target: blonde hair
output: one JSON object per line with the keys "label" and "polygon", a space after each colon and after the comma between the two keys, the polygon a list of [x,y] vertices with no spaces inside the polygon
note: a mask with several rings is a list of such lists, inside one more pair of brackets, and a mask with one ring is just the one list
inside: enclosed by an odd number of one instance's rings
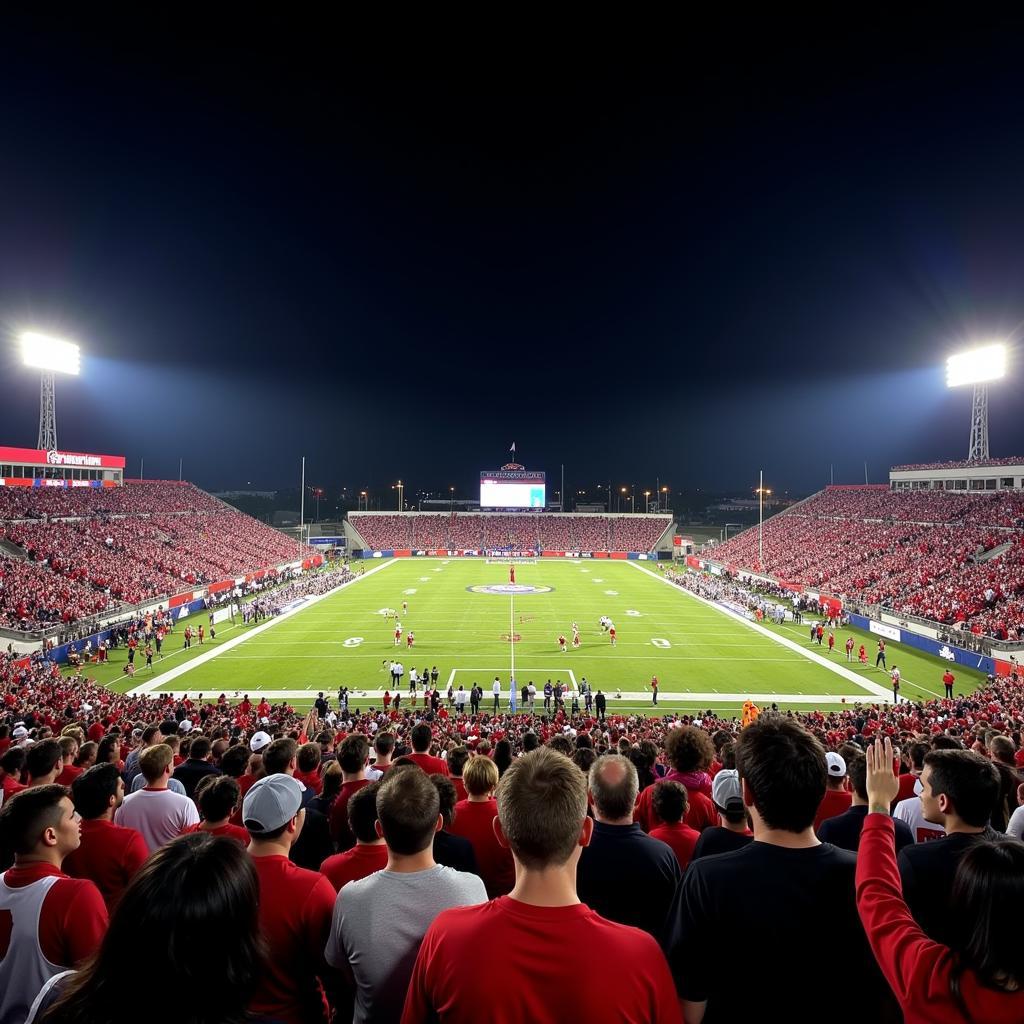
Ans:
{"label": "blonde hair", "polygon": [[468,794],[475,796],[481,796],[485,795],[497,787],[499,780],[499,774],[497,766],[486,756],[479,755],[471,758],[463,770],[463,781]]}
{"label": "blonde hair", "polygon": [[139,757],[139,766],[147,782],[153,782],[160,778],[173,760],[173,752],[170,746],[162,743],[147,748]]}

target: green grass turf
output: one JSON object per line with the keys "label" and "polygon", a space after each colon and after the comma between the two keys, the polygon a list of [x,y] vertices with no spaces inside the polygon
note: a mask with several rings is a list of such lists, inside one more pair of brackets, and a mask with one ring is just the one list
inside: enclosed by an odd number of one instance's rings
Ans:
{"label": "green grass turf", "polygon": [[[476,559],[416,559],[398,561],[260,632],[227,622],[218,625],[217,640],[182,651],[182,626],[164,642],[164,661],[156,663],[155,676],[187,663],[241,634],[251,634],[246,641],[160,686],[160,690],[217,693],[288,691],[295,707],[306,707],[320,689],[331,695],[343,684],[358,690],[383,690],[391,681],[382,661],[397,655],[407,669],[438,665],[443,690],[454,668],[456,686],[479,682],[486,690],[497,673],[506,690],[514,650],[505,638],[513,628],[520,639],[514,646],[517,683],[586,678],[609,695],[610,711],[652,711],[648,686],[653,673],[660,679],[662,700],[658,713],[712,707],[727,715],[737,713],[746,693],[777,694],[779,706],[803,709],[839,707],[839,697],[858,695],[869,704],[880,698],[652,576],[661,574],[651,565],[599,560],[547,560],[516,566],[517,583],[552,588],[549,592],[514,596],[473,593],[466,587],[508,582],[508,565]],[[944,661],[890,642],[889,665],[898,664],[903,676],[902,694],[915,700],[940,695]],[[834,662],[879,685],[888,686],[888,674],[873,668],[876,638],[859,630],[838,630]],[[132,681],[121,674],[126,652],[116,651],[108,666],[90,666],[86,674],[121,691],[152,679],[141,667]],[[417,635],[413,652],[392,645],[393,621],[379,613],[384,608],[400,609],[403,599],[410,603],[401,623]],[[810,645],[807,628],[789,623],[766,628],[828,658],[827,649]],[[847,665],[841,646],[849,633],[869,651],[870,666]],[[579,623],[583,645],[564,654],[557,649],[559,632],[571,640],[571,621]],[[973,690],[983,679],[980,673],[957,667],[957,692]],[[611,615],[619,633],[615,649],[597,625],[600,615]],[[795,695],[815,695],[813,705],[785,700]],[[709,694],[714,700],[685,699],[687,694]],[[616,690],[645,696],[616,698]],[[357,697],[355,706],[379,702]]]}

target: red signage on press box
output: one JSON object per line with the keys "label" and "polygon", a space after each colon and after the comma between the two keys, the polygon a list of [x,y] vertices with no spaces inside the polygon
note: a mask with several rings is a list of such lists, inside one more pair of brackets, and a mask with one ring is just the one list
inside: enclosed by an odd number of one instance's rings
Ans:
{"label": "red signage on press box", "polygon": [[47,451],[0,446],[0,463],[8,462],[42,466],[43,465],[72,468],[124,469],[126,457],[55,450]]}

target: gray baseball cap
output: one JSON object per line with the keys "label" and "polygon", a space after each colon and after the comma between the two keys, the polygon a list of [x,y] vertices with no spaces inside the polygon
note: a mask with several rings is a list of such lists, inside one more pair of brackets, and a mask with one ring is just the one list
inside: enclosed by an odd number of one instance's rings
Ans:
{"label": "gray baseball cap", "polygon": [[248,791],[243,801],[242,816],[244,826],[252,835],[257,836],[272,832],[282,827],[296,815],[302,804],[303,785],[289,775],[275,774],[259,780]]}
{"label": "gray baseball cap", "polygon": [[742,789],[737,770],[733,769],[722,769],[715,775],[712,785],[712,799],[715,804],[724,811],[737,810],[744,808]]}

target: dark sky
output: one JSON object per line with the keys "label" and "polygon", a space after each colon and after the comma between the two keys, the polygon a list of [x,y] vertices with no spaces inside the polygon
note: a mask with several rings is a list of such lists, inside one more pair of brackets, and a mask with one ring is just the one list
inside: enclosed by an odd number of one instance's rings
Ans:
{"label": "dark sky", "polygon": [[[305,453],[310,484],[381,488],[399,477],[416,487],[471,489],[479,471],[500,465],[514,440],[525,465],[556,475],[564,462],[569,487],[665,481],[675,488],[749,488],[761,466],[774,487],[803,493],[835,479],[883,481],[890,463],[966,456],[970,395],[944,390],[943,358],[974,339],[1019,338],[1024,312],[1024,77],[1017,25],[723,26],[684,30],[650,24],[629,39],[603,41],[481,33],[473,45],[440,29],[415,52],[381,32],[311,22],[102,24],[90,21],[7,22],[0,85],[0,442],[35,445],[38,381],[17,363],[15,332],[28,325],[77,339],[86,354],[82,378],[58,382],[59,441],[63,448],[127,454],[132,476],[144,455],[147,476],[173,477],[183,456],[186,476],[209,488],[292,486]],[[1017,369],[992,395],[992,454],[1024,452]]]}

